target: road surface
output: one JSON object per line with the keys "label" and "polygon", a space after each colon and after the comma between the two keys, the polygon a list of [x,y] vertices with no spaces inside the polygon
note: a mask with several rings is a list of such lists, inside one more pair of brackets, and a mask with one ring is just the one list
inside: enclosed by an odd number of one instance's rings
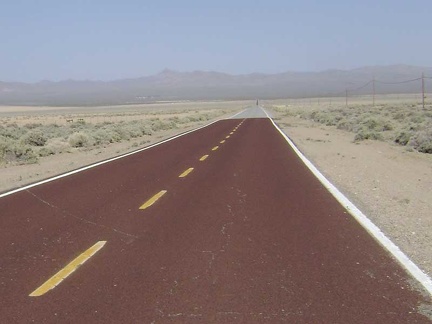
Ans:
{"label": "road surface", "polygon": [[305,166],[270,121],[265,116],[260,108],[252,108],[230,120],[222,121],[141,152],[0,198],[0,323],[322,323],[431,323],[421,312],[430,306],[430,297],[420,293],[415,282],[390,255],[345,210]]}

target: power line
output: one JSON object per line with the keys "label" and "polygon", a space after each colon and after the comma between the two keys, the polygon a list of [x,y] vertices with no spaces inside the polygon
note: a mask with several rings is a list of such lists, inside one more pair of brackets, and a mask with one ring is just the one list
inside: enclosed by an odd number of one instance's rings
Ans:
{"label": "power line", "polygon": [[348,101],[349,93],[355,92],[361,90],[365,88],[369,85],[372,84],[373,99],[373,105],[375,105],[375,103],[376,87],[375,89],[376,84],[391,85],[404,84],[418,81],[422,81],[423,104],[423,108],[425,103],[424,104],[425,95],[424,97],[425,89],[425,79],[432,79],[432,77],[426,76],[423,73],[422,76],[418,78],[393,82],[388,82],[384,81],[376,80],[374,75],[373,79],[358,87],[354,88],[347,88],[343,91],[336,93],[332,96],[339,97],[345,95],[346,106],[348,106]]}
{"label": "power line", "polygon": [[377,83],[384,84],[392,85],[399,84],[403,84],[417,81],[422,80],[422,77],[419,78],[407,80],[396,82],[387,82],[376,80]]}
{"label": "power line", "polygon": [[362,89],[366,87],[373,82],[375,81],[373,80],[371,80],[369,81],[363,85],[356,88],[350,89],[347,90],[350,92],[354,92]]}

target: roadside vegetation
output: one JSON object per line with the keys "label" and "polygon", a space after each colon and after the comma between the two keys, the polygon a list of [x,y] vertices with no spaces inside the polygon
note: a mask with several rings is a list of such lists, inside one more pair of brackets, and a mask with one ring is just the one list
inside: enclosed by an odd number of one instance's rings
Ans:
{"label": "roadside vegetation", "polygon": [[183,128],[213,119],[227,112],[223,110],[217,111],[192,111],[189,115],[180,117],[176,116],[165,118],[150,118],[130,120],[124,120],[117,122],[108,121],[97,123],[86,122],[83,117],[65,124],[55,123],[48,124],[40,123],[29,123],[22,125],[5,120],[0,123],[0,166],[37,163],[39,158],[62,153],[71,153],[78,150],[90,150],[96,148],[102,148],[112,144],[127,141],[136,140],[133,146],[143,145],[149,142],[149,138],[162,131]]}
{"label": "roadside vegetation", "polygon": [[286,116],[292,116],[313,121],[324,125],[331,126],[354,133],[353,141],[358,142],[365,140],[379,140],[392,142],[406,147],[410,150],[414,150],[419,152],[432,154],[432,107],[430,106],[423,109],[415,104],[403,104],[397,105],[383,104],[374,106],[370,105],[354,105],[347,107],[325,107],[309,109],[306,108],[286,106],[273,106],[274,110]]}

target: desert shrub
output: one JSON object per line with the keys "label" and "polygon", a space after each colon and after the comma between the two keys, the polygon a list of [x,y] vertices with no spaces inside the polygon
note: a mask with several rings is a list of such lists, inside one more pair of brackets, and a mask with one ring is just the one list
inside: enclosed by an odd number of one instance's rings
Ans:
{"label": "desert shrub", "polygon": [[409,123],[408,128],[410,131],[414,131],[414,132],[418,131],[422,129],[421,125],[413,123]]}
{"label": "desert shrub", "polygon": [[134,138],[139,137],[143,135],[140,125],[138,122],[132,122],[124,127],[126,132],[128,133],[130,138]]}
{"label": "desert shrub", "polygon": [[132,138],[130,130],[126,127],[122,126],[118,126],[114,128],[113,131],[114,132],[116,133],[118,138],[119,138],[119,141],[124,140],[130,140],[131,136]]}
{"label": "desert shrub", "polygon": [[27,145],[2,137],[0,140],[0,162],[3,164],[12,163],[25,164],[36,163],[38,160],[37,156],[31,146]]}
{"label": "desert shrub", "polygon": [[121,139],[118,134],[110,130],[104,129],[99,129],[92,133],[92,136],[94,140],[95,145],[103,145],[113,143],[121,140]]}
{"label": "desert shrub", "polygon": [[20,145],[18,144],[14,146],[12,153],[12,160],[14,160],[19,163],[29,164],[38,162],[38,160],[37,156],[31,147],[27,145]]}
{"label": "desert shrub", "polygon": [[354,119],[348,119],[342,118],[344,119],[339,120],[336,126],[339,130],[340,129],[352,132],[357,128],[358,128],[358,122]]}
{"label": "desert shrub", "polygon": [[402,121],[406,118],[406,114],[403,112],[396,112],[393,117],[395,120]]}
{"label": "desert shrub", "polygon": [[424,116],[417,114],[413,115],[410,119],[410,121],[414,123],[419,124],[425,121],[425,120]]}
{"label": "desert shrub", "polygon": [[389,121],[387,120],[383,122],[382,129],[384,131],[390,131],[394,129],[394,127],[392,123]]}
{"label": "desert shrub", "polygon": [[69,136],[68,141],[71,147],[79,148],[80,147],[86,147],[90,145],[90,138],[87,133],[81,132],[76,132],[78,133],[74,133]]}
{"label": "desert shrub", "polygon": [[66,141],[59,138],[54,138],[56,139],[51,139],[47,141],[45,148],[50,151],[53,152],[55,153],[53,154],[58,154],[66,152],[69,150],[70,146]]}
{"label": "desert shrub", "polygon": [[42,130],[45,135],[48,139],[61,137],[68,136],[71,134],[72,130],[68,127],[61,127],[60,125],[56,124],[48,124],[50,125],[45,125]]}
{"label": "desert shrub", "polygon": [[191,115],[193,116],[189,116],[185,117],[185,120],[188,122],[195,122],[200,121],[199,117],[196,115]]}
{"label": "desert shrub", "polygon": [[374,118],[368,118],[361,123],[365,129],[370,130],[377,130],[379,128],[379,124],[377,120]]}
{"label": "desert shrub", "polygon": [[[152,122],[150,128],[151,126],[152,131],[156,132],[157,131],[165,130],[173,128],[176,128],[176,124],[172,122],[165,123],[162,121],[158,119],[159,120],[155,120]],[[195,120],[195,117],[191,117],[194,118]],[[195,121],[197,121],[196,119]]]}
{"label": "desert shrub", "polygon": [[32,131],[23,136],[23,142],[26,144],[34,146],[43,146],[45,145],[47,141],[47,137],[46,136],[42,131],[36,130],[37,131]]}
{"label": "desert shrub", "polygon": [[378,118],[369,117],[361,122],[362,127],[368,130],[378,132],[392,130],[393,126],[390,121]]}
{"label": "desert shrub", "polygon": [[28,123],[24,125],[24,127],[30,130],[33,129],[38,128],[42,126],[44,126],[40,123]]}
{"label": "desert shrub", "polygon": [[8,151],[9,147],[10,143],[9,145],[10,140],[9,140],[5,137],[0,135],[0,161],[4,161],[5,159],[6,152]]}
{"label": "desert shrub", "polygon": [[412,147],[418,151],[423,153],[427,153],[432,154],[432,132],[431,128],[426,130],[420,131],[410,138],[408,145]]}
{"label": "desert shrub", "polygon": [[406,146],[413,150],[427,153],[431,151],[430,146],[430,131],[432,128],[432,109],[423,110],[416,105],[411,106],[406,104],[390,105],[377,105],[374,107],[366,104],[364,105],[357,105],[346,108],[331,107],[316,109],[292,108],[276,109],[287,115],[309,120],[330,126],[335,126],[340,129],[355,133],[354,140],[359,141],[370,139],[375,140],[388,140],[398,144]]}
{"label": "desert shrub", "polygon": [[356,133],[356,134],[354,138],[354,141],[357,142],[365,140],[382,140],[383,138],[383,137],[380,133],[376,131],[363,128]]}
{"label": "desert shrub", "polygon": [[180,118],[177,116],[173,117],[172,117],[167,120],[172,121],[174,121],[172,122],[179,123],[180,122]]}
{"label": "desert shrub", "polygon": [[26,130],[23,128],[14,123],[15,124],[8,124],[5,128],[4,126],[0,127],[0,135],[4,136],[4,137],[12,139],[17,140],[26,134],[27,130]]}
{"label": "desert shrub", "polygon": [[44,147],[40,148],[37,152],[37,155],[41,157],[44,157],[56,154],[54,150],[50,147]]}
{"label": "desert shrub", "polygon": [[175,129],[179,128],[178,127],[178,126],[175,122],[171,121],[164,124],[164,130]]}
{"label": "desert shrub", "polygon": [[337,123],[336,118],[333,116],[332,116],[330,112],[324,111],[313,111],[312,113],[311,111],[310,117],[313,121],[330,126],[335,126]]}
{"label": "desert shrub", "polygon": [[79,121],[75,121],[68,126],[75,131],[84,130],[86,128],[86,124],[85,121],[81,120],[77,120]]}
{"label": "desert shrub", "polygon": [[412,136],[412,132],[408,131],[409,130],[405,130],[400,132],[399,133],[396,137],[394,141],[396,143],[403,146],[407,145],[410,140]]}
{"label": "desert shrub", "polygon": [[147,125],[143,124],[142,123],[140,127],[142,135],[149,135],[149,136],[153,134],[153,132],[152,128]]}

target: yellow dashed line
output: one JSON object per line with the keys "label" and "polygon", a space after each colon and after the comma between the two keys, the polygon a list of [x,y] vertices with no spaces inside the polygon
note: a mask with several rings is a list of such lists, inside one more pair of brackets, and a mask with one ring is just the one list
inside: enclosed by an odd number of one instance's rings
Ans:
{"label": "yellow dashed line", "polygon": [[151,206],[165,194],[167,193],[167,190],[161,190],[161,191],[152,197],[142,205],[139,209],[143,210]]}
{"label": "yellow dashed line", "polygon": [[231,132],[230,135],[233,135],[234,133],[235,132]]}
{"label": "yellow dashed line", "polygon": [[44,295],[45,293],[54,288],[75,271],[78,267],[82,265],[88,260],[103,247],[106,243],[106,241],[99,241],[91,247],[81,254],[53,276],[49,279],[43,284],[29,295],[31,297],[36,297]]}
{"label": "yellow dashed line", "polygon": [[225,140],[223,140],[219,142],[221,143],[219,144],[224,144],[225,142]]}
{"label": "yellow dashed line", "polygon": [[216,146],[212,148],[212,151],[216,151],[219,147],[220,146]]}
{"label": "yellow dashed line", "polygon": [[229,134],[227,137],[226,135],[226,139],[229,139],[230,138]]}
{"label": "yellow dashed line", "polygon": [[183,178],[187,176],[189,174],[195,169],[193,168],[188,168],[188,169],[183,172],[183,173],[179,175],[179,178]]}
{"label": "yellow dashed line", "polygon": [[198,160],[203,161],[207,159],[209,155],[205,155],[203,156]]}

